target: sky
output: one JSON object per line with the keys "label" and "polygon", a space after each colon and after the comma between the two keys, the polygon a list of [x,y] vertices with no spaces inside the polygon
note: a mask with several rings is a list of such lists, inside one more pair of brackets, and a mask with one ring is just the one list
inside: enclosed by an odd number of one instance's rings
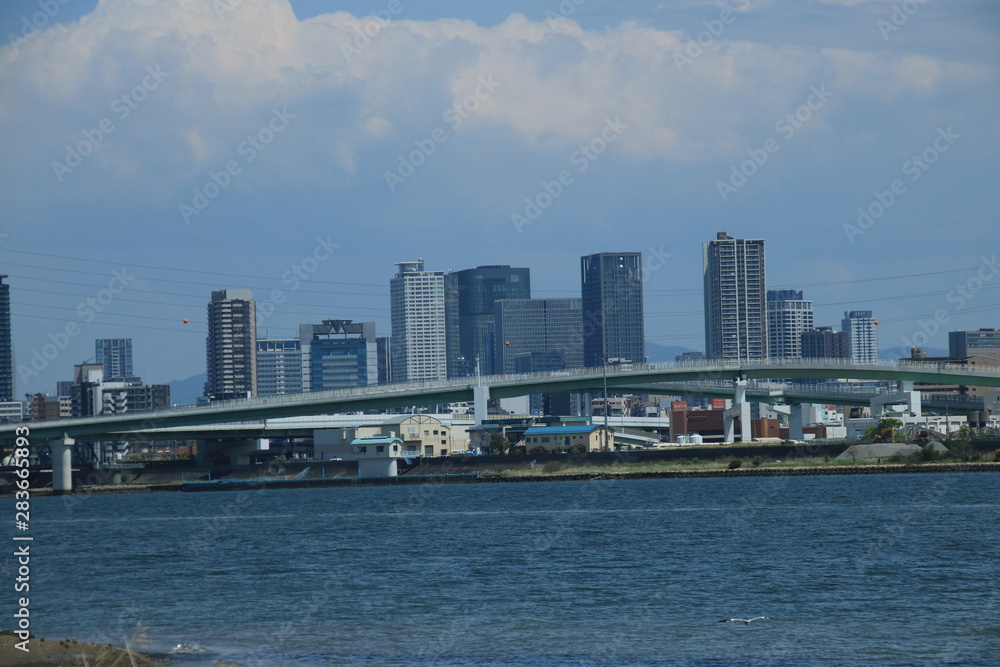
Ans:
{"label": "sky", "polygon": [[742,0],[716,1],[495,0],[485,3],[433,0],[9,0],[0,8],[0,271],[11,286],[16,393],[55,393],[55,384],[94,356],[95,338],[132,337],[135,369],[147,383],[165,383],[205,372],[206,303],[214,289],[252,288],[258,304],[258,337],[292,337],[299,323],[331,318],[376,321],[380,336],[389,333],[388,284],[397,263],[423,258],[429,270],[458,270],[493,263],[531,268],[533,297],[579,297],[581,255],[605,251],[643,252],[647,341],[703,351],[702,244],[722,230],[737,238],[765,238],[768,289],[801,289],[814,303],[816,324],[838,327],[845,310],[873,310],[881,348],[947,348],[947,331],[1000,326],[1000,216],[998,204],[1000,5],[993,0]]}

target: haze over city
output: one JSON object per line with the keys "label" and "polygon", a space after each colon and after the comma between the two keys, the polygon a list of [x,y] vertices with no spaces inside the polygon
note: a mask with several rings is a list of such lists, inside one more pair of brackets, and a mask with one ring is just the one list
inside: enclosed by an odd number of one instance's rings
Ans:
{"label": "haze over city", "polygon": [[[77,1],[6,2],[0,10],[3,162],[0,180],[0,272],[9,276],[18,393],[50,392],[94,353],[94,338],[133,338],[136,369],[148,383],[165,383],[205,372],[206,306],[214,289],[253,288],[258,310],[258,337],[294,336],[298,324],[332,317],[376,322],[381,336],[389,334],[389,282],[397,263],[422,258],[430,271],[499,264],[531,268],[532,297],[580,296],[580,256],[605,251],[643,253],[646,341],[704,351],[701,245],[723,230],[738,238],[766,238],[767,289],[795,289],[814,302],[816,325],[838,325],[845,310],[868,309],[879,319],[879,346],[906,355],[910,344],[947,350],[947,331],[995,327],[1000,306],[996,172],[1000,8],[993,2],[767,1],[639,3],[574,0],[559,2],[319,2],[275,0]],[[61,349],[32,368],[33,354],[49,343]]]}

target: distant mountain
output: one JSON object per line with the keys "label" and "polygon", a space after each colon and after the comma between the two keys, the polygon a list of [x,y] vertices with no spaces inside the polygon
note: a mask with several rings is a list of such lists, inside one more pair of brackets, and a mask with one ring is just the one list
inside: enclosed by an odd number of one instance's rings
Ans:
{"label": "distant mountain", "polygon": [[696,351],[690,348],[679,346],[665,346],[655,343],[647,341],[645,344],[645,349],[648,363],[675,362],[675,354]]}
{"label": "distant mountain", "polygon": [[169,382],[171,394],[171,403],[175,405],[188,405],[195,404],[198,397],[202,396],[204,392],[204,385],[207,378],[207,374],[203,373],[183,380],[178,380]]}

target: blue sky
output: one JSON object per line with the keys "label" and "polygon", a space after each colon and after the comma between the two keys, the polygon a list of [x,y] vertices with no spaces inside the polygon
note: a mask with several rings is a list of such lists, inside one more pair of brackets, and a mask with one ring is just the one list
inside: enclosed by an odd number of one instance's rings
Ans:
{"label": "blue sky", "polygon": [[133,337],[136,370],[149,382],[167,382],[204,372],[205,307],[213,288],[252,287],[262,310],[258,335],[292,335],[298,323],[329,318],[373,319],[388,334],[388,283],[397,262],[424,257],[427,268],[447,270],[501,263],[531,267],[534,297],[579,294],[579,256],[597,251],[638,250],[646,256],[647,339],[665,345],[702,349],[701,244],[719,232],[766,240],[768,287],[802,289],[815,303],[817,324],[838,325],[845,309],[872,309],[880,321],[880,347],[947,347],[948,330],[1000,326],[997,160],[1000,5],[990,0],[733,0],[729,2],[498,1],[487,3],[429,1],[335,2],[272,0],[16,0],[0,9],[0,143],[5,158],[0,165],[0,272],[10,275],[18,392],[49,392],[92,354],[95,337]]}

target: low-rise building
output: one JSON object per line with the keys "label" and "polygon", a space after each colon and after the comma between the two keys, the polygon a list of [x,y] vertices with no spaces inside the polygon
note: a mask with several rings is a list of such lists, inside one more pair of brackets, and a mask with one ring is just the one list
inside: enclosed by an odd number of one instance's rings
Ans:
{"label": "low-rise building", "polygon": [[534,427],[527,429],[524,433],[524,441],[526,453],[533,454],[574,452],[587,453],[613,450],[614,434],[613,429],[600,425],[572,425],[574,426]]}
{"label": "low-rise building", "polygon": [[408,414],[389,417],[375,423],[332,429],[317,430],[314,435],[315,457],[324,460],[334,458],[347,458],[350,444],[356,439],[380,436],[399,437],[404,444],[404,449],[425,457],[448,456],[454,451],[465,451],[469,447],[467,430],[462,428],[459,440],[452,441],[451,429],[434,416],[420,414]]}
{"label": "low-rise building", "polygon": [[406,451],[400,438],[393,436],[375,436],[354,439],[351,443],[347,460],[357,460],[359,468],[359,478],[384,477],[394,477],[398,475],[397,460],[416,453]]}

